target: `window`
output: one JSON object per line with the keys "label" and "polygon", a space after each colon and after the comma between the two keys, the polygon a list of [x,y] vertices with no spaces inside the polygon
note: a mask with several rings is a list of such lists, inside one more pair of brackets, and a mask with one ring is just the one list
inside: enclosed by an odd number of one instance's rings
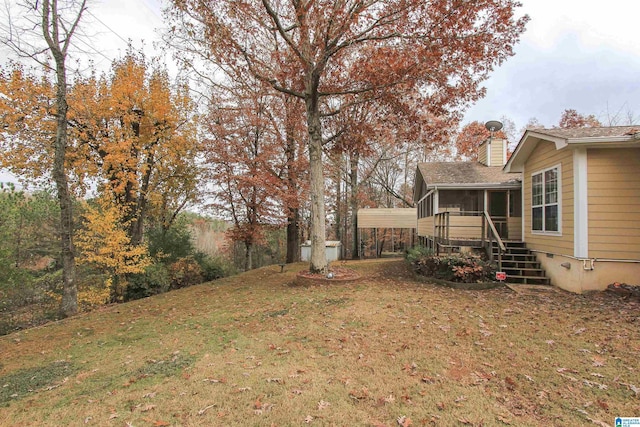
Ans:
{"label": "window", "polygon": [[559,197],[560,167],[556,166],[532,175],[532,230],[540,232],[559,233],[560,229],[560,208]]}
{"label": "window", "polygon": [[428,217],[433,215],[433,194],[430,194],[425,197],[422,200],[418,205],[418,218]]}

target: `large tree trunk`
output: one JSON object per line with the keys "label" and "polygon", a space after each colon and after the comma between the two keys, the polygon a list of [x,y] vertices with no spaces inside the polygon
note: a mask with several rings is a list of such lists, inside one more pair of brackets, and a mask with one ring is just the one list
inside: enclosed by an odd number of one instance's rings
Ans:
{"label": "large tree trunk", "polygon": [[310,182],[311,220],[310,234],[311,244],[310,269],[311,273],[325,273],[329,270],[325,252],[326,242],[325,210],[324,197],[324,180],[322,160],[322,134],[319,109],[316,89],[315,96],[308,96],[306,100],[308,135],[309,133],[308,151],[309,149],[309,164],[310,168],[309,175]]}
{"label": "large tree trunk", "polygon": [[77,297],[77,286],[75,280],[75,254],[73,242],[73,226],[72,201],[69,190],[65,166],[65,161],[67,145],[67,116],[68,112],[66,70],[65,60],[69,44],[85,9],[86,0],[81,0],[75,20],[69,28],[59,21],[59,13],[57,1],[43,0],[42,5],[42,31],[48,47],[55,61],[57,85],[56,96],[56,134],[54,144],[54,161],[52,173],[56,188],[61,211],[60,233],[61,237],[61,254],[63,270],[63,292],[60,309],[61,315],[68,316],[76,314],[78,310]]}
{"label": "large tree trunk", "polygon": [[76,314],[78,310],[77,299],[77,287],[75,281],[75,254],[72,237],[73,229],[72,201],[69,191],[65,167],[65,158],[67,143],[67,115],[68,107],[66,99],[67,88],[66,83],[66,73],[63,56],[57,52],[53,51],[56,62],[57,81],[56,104],[57,109],[55,147],[53,174],[60,206],[60,217],[61,253],[63,272],[63,292],[60,309],[61,315],[68,316]]}

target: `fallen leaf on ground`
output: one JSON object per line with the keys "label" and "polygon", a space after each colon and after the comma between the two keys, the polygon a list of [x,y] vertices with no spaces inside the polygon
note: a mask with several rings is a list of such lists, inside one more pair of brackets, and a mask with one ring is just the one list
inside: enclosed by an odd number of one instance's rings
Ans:
{"label": "fallen leaf on ground", "polygon": [[203,408],[198,411],[198,415],[202,415],[209,409],[214,407],[216,405],[214,404],[210,405],[209,405]]}
{"label": "fallen leaf on ground", "polygon": [[330,406],[330,403],[323,400],[320,400],[318,403],[318,410],[322,410],[325,409]]}
{"label": "fallen leaf on ground", "polygon": [[397,422],[399,426],[404,427],[408,427],[412,426],[412,422],[411,419],[405,416],[401,416],[397,418]]}
{"label": "fallen leaf on ground", "polygon": [[511,425],[511,419],[510,421],[507,417],[500,415],[498,415],[497,419],[502,422],[502,423],[507,425]]}

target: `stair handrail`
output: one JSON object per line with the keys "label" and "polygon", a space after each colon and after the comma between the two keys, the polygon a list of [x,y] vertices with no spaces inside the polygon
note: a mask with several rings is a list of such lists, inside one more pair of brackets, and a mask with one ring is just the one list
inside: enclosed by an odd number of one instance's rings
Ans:
{"label": "stair handrail", "polygon": [[491,234],[490,239],[490,244],[492,245],[493,238],[495,238],[498,244],[498,267],[499,271],[502,271],[502,253],[506,251],[506,248],[490,216],[486,210],[484,210],[483,215],[489,226],[489,230]]}

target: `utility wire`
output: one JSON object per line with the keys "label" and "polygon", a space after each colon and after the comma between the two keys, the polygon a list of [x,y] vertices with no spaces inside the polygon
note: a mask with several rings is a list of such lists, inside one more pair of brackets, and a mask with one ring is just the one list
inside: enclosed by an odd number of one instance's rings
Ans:
{"label": "utility wire", "polygon": [[90,15],[116,36],[126,44],[129,44],[129,41],[124,39],[123,37],[106,24],[92,13],[92,12],[88,10],[85,12]]}

